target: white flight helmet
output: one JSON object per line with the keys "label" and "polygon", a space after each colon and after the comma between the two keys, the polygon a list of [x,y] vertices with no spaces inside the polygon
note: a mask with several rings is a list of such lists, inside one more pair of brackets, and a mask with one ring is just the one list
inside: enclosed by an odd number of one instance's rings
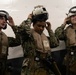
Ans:
{"label": "white flight helmet", "polygon": [[37,6],[36,6],[32,12],[32,13],[34,16],[37,15],[41,14],[48,13],[45,7],[44,7],[40,5],[39,5]]}
{"label": "white flight helmet", "polygon": [[41,5],[39,5],[33,8],[35,9],[32,11],[33,19],[34,20],[47,20],[48,18],[48,13],[45,7]]}
{"label": "white flight helmet", "polygon": [[[7,12],[4,10],[0,10],[0,17],[5,17],[6,20],[8,20],[9,16],[8,12]],[[2,29],[6,29],[7,27],[7,23],[4,28]]]}
{"label": "white flight helmet", "polygon": [[76,6],[75,6],[71,8],[70,9],[68,15],[68,17],[70,17],[74,15],[76,15]]}
{"label": "white flight helmet", "polygon": [[0,10],[0,15],[5,17],[6,19],[7,21],[9,16],[9,15],[7,11],[3,10]]}

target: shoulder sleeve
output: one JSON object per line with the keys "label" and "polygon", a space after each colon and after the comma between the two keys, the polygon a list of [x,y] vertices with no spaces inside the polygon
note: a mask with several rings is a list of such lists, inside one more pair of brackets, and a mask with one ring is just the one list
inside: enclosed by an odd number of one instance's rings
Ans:
{"label": "shoulder sleeve", "polygon": [[21,43],[20,39],[18,38],[20,37],[16,38],[12,37],[8,37],[8,41],[9,47],[19,46]]}
{"label": "shoulder sleeve", "polygon": [[49,37],[48,37],[50,42],[51,48],[56,47],[59,45],[58,39],[56,38],[52,30],[50,30],[49,33]]}
{"label": "shoulder sleeve", "polygon": [[55,30],[55,36],[60,40],[65,40],[65,31],[64,27],[61,26],[59,27]]}

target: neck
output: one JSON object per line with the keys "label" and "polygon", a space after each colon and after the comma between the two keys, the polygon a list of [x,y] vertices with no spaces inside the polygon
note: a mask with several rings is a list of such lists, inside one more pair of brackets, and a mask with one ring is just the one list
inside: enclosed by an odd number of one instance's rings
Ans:
{"label": "neck", "polygon": [[73,27],[76,31],[76,25],[73,25]]}

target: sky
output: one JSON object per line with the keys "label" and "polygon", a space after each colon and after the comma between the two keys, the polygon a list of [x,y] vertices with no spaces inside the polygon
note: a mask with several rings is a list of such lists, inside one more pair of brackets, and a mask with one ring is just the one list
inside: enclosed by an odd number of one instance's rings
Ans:
{"label": "sky", "polygon": [[[66,14],[67,14],[69,9],[74,6],[76,5],[76,0],[0,0],[0,10],[6,10],[9,14],[9,15],[13,17],[15,24],[16,25],[20,25],[22,21],[27,19],[28,15],[32,12],[35,6],[39,5],[43,5],[47,10],[49,14],[49,19],[46,21],[49,21],[51,23],[51,27],[54,32],[56,28],[62,24],[64,20],[67,16]],[[23,54],[21,46],[13,48],[9,48],[9,54],[8,59],[19,57],[24,55]],[[15,37],[15,36],[10,26],[9,27],[8,25],[6,30],[2,30],[7,34],[5,35],[10,36]],[[53,50],[57,50],[58,48],[58,50],[65,47],[65,46],[61,41],[60,46]],[[48,34],[46,30],[44,31],[47,36]]]}
{"label": "sky", "polygon": [[[55,31],[55,29],[63,23],[65,16],[66,18],[66,13],[68,13],[68,11],[72,6],[76,5],[76,0],[0,0],[0,9],[8,11],[9,14],[13,17],[15,24],[16,25],[20,25],[20,24],[23,20],[27,19],[28,15],[31,13],[35,6],[40,5],[41,5],[45,6],[49,14],[49,19],[47,20],[51,22],[51,24],[52,30]],[[14,34],[9,26],[7,26],[9,27],[5,30],[3,31],[9,36],[14,36]],[[45,32],[47,35],[46,29]]]}

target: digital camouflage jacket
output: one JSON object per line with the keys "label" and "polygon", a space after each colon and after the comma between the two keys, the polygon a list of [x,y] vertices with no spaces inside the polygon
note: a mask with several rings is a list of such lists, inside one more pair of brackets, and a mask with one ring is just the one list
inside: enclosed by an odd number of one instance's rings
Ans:
{"label": "digital camouflage jacket", "polygon": [[[18,37],[20,39],[23,49],[25,55],[27,55],[30,49],[31,50],[37,48],[35,47],[35,43],[34,39],[32,35],[31,29],[30,25],[31,27],[31,21],[32,20],[28,19],[24,21],[19,25],[21,26],[14,26],[13,29],[14,32],[20,34],[20,38]],[[49,33],[49,37],[48,37],[51,47],[52,48],[57,47],[59,45],[58,41],[55,36],[52,30],[49,32],[47,33]]]}
{"label": "digital camouflage jacket", "polygon": [[[20,39],[21,42],[21,44],[23,48],[23,51],[24,51],[24,55],[26,59],[25,59],[25,64],[26,64],[26,66],[29,66],[27,67],[28,69],[26,69],[26,67],[23,69],[25,73],[25,75],[34,75],[33,73],[32,74],[30,74],[31,72],[35,71],[35,69],[37,69],[41,64],[36,61],[35,61],[35,58],[37,56],[38,53],[37,53],[36,45],[35,45],[35,41],[31,31],[31,27],[30,26],[31,26],[31,20],[30,19],[28,19],[22,22],[22,23],[20,24],[20,26],[15,26],[13,27],[13,30],[15,33],[18,33],[21,36],[17,38]],[[48,32],[49,33],[49,36],[48,39],[49,39],[50,46],[51,48],[57,47],[59,45],[59,43],[52,30]],[[28,57],[29,59],[27,59]],[[27,63],[27,61],[29,62]],[[31,61],[33,61],[31,62]],[[28,71],[28,70],[30,70]],[[50,54],[50,53],[49,53]],[[51,55],[50,55],[51,56]],[[27,63],[27,64],[26,63]],[[39,64],[40,64],[40,65]],[[44,74],[44,73],[43,73]],[[51,75],[51,74],[50,74]],[[53,75],[54,75],[54,74]]]}
{"label": "digital camouflage jacket", "polygon": [[[19,39],[16,39],[18,37],[19,37],[18,34],[15,33],[17,35],[15,36],[16,38],[13,37],[7,37],[7,35],[3,32],[0,33],[0,53],[5,54],[7,55],[8,52],[8,47],[14,47],[14,46],[17,46],[20,45],[20,40]],[[4,53],[4,52],[7,52],[7,53]],[[3,52],[3,53],[2,53]],[[0,55],[1,55],[1,54]]]}
{"label": "digital camouflage jacket", "polygon": [[17,35],[15,36],[17,38],[12,37],[7,37],[7,35],[3,32],[1,32],[0,35],[0,74],[2,75],[6,75],[7,71],[7,63],[6,65],[7,61],[8,51],[8,47],[12,47],[17,46],[21,44],[20,41],[20,39],[15,39],[18,38],[19,37],[18,34],[14,33]]}
{"label": "digital camouflage jacket", "polygon": [[[65,41],[67,53],[64,59],[64,62],[67,66],[68,72],[70,73],[71,70],[73,73],[72,75],[74,75],[74,72],[76,75],[76,70],[75,72],[76,66],[76,47],[75,42],[76,38],[75,39],[76,35],[75,31],[76,33],[75,29],[72,28],[72,25],[71,25],[66,28],[62,25],[56,29],[55,32],[56,37],[60,40],[64,40]],[[68,74],[68,75],[69,75],[70,74]]]}

